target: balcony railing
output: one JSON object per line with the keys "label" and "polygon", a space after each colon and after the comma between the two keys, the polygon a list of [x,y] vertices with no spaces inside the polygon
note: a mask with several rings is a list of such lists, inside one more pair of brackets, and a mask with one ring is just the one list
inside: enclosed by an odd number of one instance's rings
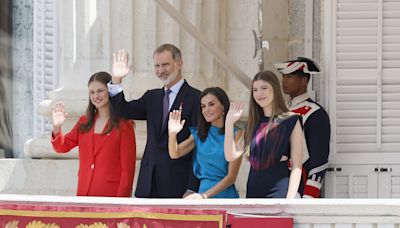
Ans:
{"label": "balcony railing", "polygon": [[91,206],[104,206],[111,205],[130,206],[150,208],[189,209],[201,209],[226,210],[228,214],[240,214],[246,216],[287,217],[293,218],[294,223],[294,227],[307,227],[352,228],[357,227],[384,228],[398,228],[400,224],[400,200],[396,199],[296,199],[292,200],[280,199],[217,199],[195,200],[173,199],[149,199],[127,198],[85,197],[46,196],[30,195],[10,195],[4,194],[0,196],[0,204],[9,203],[34,203],[39,205],[48,203],[55,204],[81,205],[86,207]]}

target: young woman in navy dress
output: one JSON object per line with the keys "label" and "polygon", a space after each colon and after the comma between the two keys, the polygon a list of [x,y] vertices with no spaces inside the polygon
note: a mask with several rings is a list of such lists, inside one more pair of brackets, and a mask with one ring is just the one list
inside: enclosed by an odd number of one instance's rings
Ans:
{"label": "young woman in navy dress", "polygon": [[301,176],[303,137],[300,116],[289,111],[284,101],[279,80],[273,72],[269,71],[264,71],[255,75],[252,84],[252,96],[250,97],[248,121],[246,130],[244,136],[244,143],[233,144],[233,125],[240,118],[243,111],[243,103],[232,104],[226,118],[225,148],[225,156],[228,161],[233,161],[238,158],[244,153],[247,155],[251,166],[248,179],[246,197],[249,198],[296,198]]}

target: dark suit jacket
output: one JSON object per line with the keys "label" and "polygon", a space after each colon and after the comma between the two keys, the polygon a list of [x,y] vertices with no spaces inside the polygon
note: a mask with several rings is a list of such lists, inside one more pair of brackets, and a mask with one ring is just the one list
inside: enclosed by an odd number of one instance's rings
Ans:
{"label": "dark suit jacket", "polygon": [[[171,159],[168,152],[168,134],[167,125],[162,130],[162,121],[164,89],[160,88],[147,91],[141,98],[127,102],[122,92],[110,98],[114,114],[128,119],[143,120],[147,120],[147,140],[139,174],[135,196],[140,197],[169,198],[181,198],[184,193],[187,189],[197,190],[198,184],[194,177],[192,167],[192,152],[178,159]],[[192,87],[185,81],[177,95],[173,104],[170,110],[177,110],[182,104],[182,119],[186,120],[184,127],[177,137],[178,143],[188,138],[190,134],[188,126],[197,126],[199,109],[200,109],[199,100],[200,91]]]}

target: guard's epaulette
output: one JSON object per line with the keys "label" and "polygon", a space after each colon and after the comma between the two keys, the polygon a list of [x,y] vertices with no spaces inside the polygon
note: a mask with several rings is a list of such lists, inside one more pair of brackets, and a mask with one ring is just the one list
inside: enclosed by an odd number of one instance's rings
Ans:
{"label": "guard's epaulette", "polygon": [[308,117],[312,115],[315,112],[320,109],[320,106],[313,102],[311,102],[307,100],[304,101],[290,107],[290,110],[301,115],[303,119],[303,123],[305,123],[307,121]]}

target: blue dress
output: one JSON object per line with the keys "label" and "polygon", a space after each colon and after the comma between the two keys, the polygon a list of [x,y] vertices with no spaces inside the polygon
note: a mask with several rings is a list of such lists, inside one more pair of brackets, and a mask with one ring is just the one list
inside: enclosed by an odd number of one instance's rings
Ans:
{"label": "blue dress", "polygon": [[[262,117],[254,132],[250,146],[250,154],[249,159],[251,166],[247,185],[246,198],[285,198],[288,190],[290,172],[287,161],[280,162],[280,160],[284,155],[290,158],[290,137],[296,123],[301,117],[298,115],[291,115],[281,118],[275,118],[270,127],[268,127],[269,121],[269,117]],[[268,128],[268,133],[266,133]]]}
{"label": "blue dress", "polygon": [[[226,160],[224,154],[224,134],[219,133],[220,129],[214,126],[210,126],[210,127],[206,140],[202,142],[198,136],[198,131],[197,127],[191,127],[190,130],[195,140],[196,147],[193,162],[193,171],[195,176],[199,179],[200,183],[199,189],[199,193],[203,193],[210,189],[224,178],[228,173],[228,166],[229,164]],[[237,191],[234,185],[232,185],[211,198],[238,198],[239,196]]]}

